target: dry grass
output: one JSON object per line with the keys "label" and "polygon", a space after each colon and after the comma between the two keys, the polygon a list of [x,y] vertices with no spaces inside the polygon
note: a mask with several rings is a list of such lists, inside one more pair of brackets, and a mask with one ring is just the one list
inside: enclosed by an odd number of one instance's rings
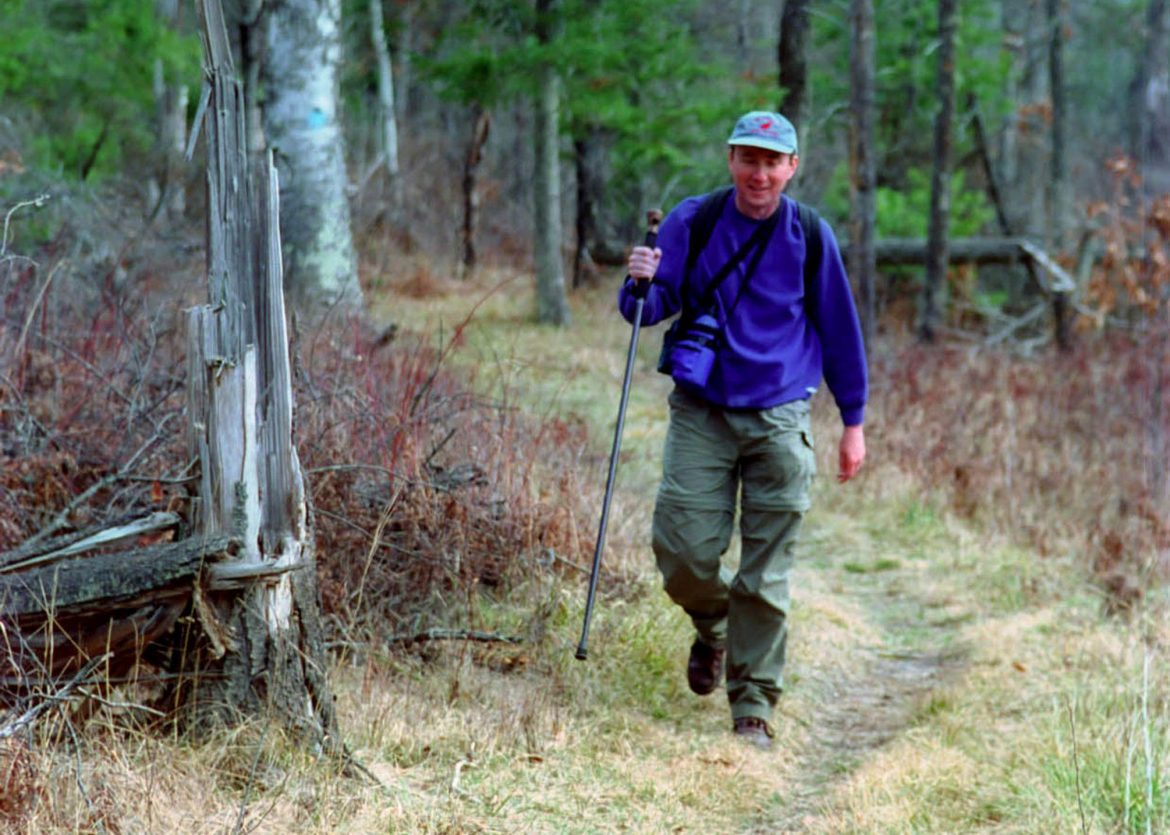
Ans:
{"label": "dry grass", "polygon": [[[381,275],[376,317],[400,326],[388,345],[373,328],[302,338],[298,421],[319,518],[323,592],[337,649],[332,681],[347,743],[376,784],[306,750],[274,728],[254,723],[194,740],[159,728],[143,710],[99,704],[87,718],[62,706],[0,746],[0,818],[13,832],[716,832],[916,832],[1157,831],[1170,823],[1170,688],[1166,679],[1166,590],[1157,580],[1158,528],[1148,515],[1123,514],[1117,495],[1137,495],[1146,448],[1131,414],[1144,405],[1140,389],[1121,391],[1132,346],[1092,342],[1073,358],[1026,360],[963,350],[883,344],[874,359],[874,399],[868,429],[871,459],[861,480],[842,489],[822,478],[796,578],[788,689],[777,714],[778,751],[765,755],[734,743],[721,696],[698,700],[687,691],[681,672],[690,626],[662,597],[646,545],[669,382],[652,371],[659,334],[643,332],[589,662],[574,661],[586,580],[576,568],[591,551],[629,330],[612,311],[612,287],[574,296],[575,327],[560,331],[532,326],[529,280],[499,273],[462,286],[409,262]],[[116,402],[80,402],[76,377],[97,376],[112,399],[153,386],[169,397],[179,388],[149,340],[109,342],[104,329],[74,331],[94,349],[67,374],[43,337],[12,350],[19,328],[0,333],[0,356],[23,358],[5,367],[5,486],[28,499],[3,517],[15,542],[124,460],[105,458],[84,478],[38,457],[37,438],[81,461],[91,439],[81,428],[120,411]],[[845,709],[869,689],[886,687],[881,661],[930,656],[947,667],[927,689],[901,692],[904,711],[880,741],[863,711],[851,738]],[[1125,542],[1120,569],[1144,584],[1123,617],[1104,617],[1108,595],[1093,571],[1110,530]],[[470,628],[522,638],[522,644],[386,640],[430,626]],[[831,473],[837,428],[823,395],[816,407],[821,471]],[[154,501],[149,482],[101,494],[107,508]],[[162,443],[142,472],[168,472]],[[154,424],[122,417],[117,426],[151,434]],[[106,700],[134,703],[142,694],[116,691]],[[10,277],[7,291],[36,291]]]}

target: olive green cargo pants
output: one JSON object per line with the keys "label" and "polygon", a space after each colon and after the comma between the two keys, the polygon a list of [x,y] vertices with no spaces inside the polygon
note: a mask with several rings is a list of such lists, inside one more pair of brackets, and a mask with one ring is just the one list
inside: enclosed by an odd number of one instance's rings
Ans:
{"label": "olive green cargo pants", "polygon": [[[762,411],[735,411],[718,408],[677,388],[669,395],[670,422],[664,449],[663,474],[653,517],[652,544],[667,595],[690,615],[702,642],[727,648],[727,692],[733,718],[753,716],[768,720],[782,689],[790,595],[789,576],[801,521],[810,504],[810,487],[815,467],[808,401],[795,401]],[[736,573],[721,561],[732,537],[737,498],[740,498],[741,559]]]}

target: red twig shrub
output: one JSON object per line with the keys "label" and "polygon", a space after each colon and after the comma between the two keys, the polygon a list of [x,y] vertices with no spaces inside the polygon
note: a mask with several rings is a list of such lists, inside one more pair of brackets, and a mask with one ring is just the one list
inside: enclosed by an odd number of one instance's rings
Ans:
{"label": "red twig shrub", "polygon": [[499,586],[562,561],[583,562],[590,543],[583,540],[582,475],[577,465],[587,440],[583,427],[558,420],[532,421],[506,403],[486,403],[442,367],[442,353],[408,337],[384,347],[370,334],[354,332],[348,342],[322,339],[307,347],[298,402],[300,448],[317,514],[318,558],[325,610],[364,636],[396,631],[403,621],[414,622],[437,605],[435,615],[442,617],[442,601],[459,602],[468,589]]}

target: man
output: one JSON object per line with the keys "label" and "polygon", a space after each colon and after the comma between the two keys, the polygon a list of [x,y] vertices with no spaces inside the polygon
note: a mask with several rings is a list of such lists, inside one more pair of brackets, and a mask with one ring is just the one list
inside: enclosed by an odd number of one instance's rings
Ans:
{"label": "man", "polygon": [[[795,202],[782,193],[799,166],[794,127],[780,114],[755,111],[739,118],[728,140],[728,164],[733,186],[689,275],[685,276],[690,235],[705,198],[684,199],[663,221],[656,248],[635,247],[628,259],[629,278],[619,292],[619,309],[631,321],[639,294],[644,297],[642,324],[651,325],[682,311],[684,320],[706,312],[718,322],[715,361],[708,380],[677,383],[669,397],[670,419],[652,528],[652,545],[668,596],[689,614],[697,631],[686,669],[691,690],[703,696],[714,691],[725,673],[734,733],[763,749],[772,745],[771,715],[782,689],[789,603],[789,575],[799,528],[810,503],[810,485],[815,470],[809,400],[824,377],[835,399],[844,426],[839,445],[837,481],[844,483],[858,473],[865,456],[863,421],[867,392],[865,353],[857,315],[837,243],[828,224],[813,215],[818,231],[806,235]],[[732,534],[737,498],[740,502],[741,557],[737,573],[721,563]],[[765,223],[774,224],[760,244],[750,254],[752,233]],[[810,282],[803,274],[806,257],[819,257],[819,268]],[[733,267],[713,289],[708,286],[729,261]],[[694,309],[708,299],[710,309]]]}

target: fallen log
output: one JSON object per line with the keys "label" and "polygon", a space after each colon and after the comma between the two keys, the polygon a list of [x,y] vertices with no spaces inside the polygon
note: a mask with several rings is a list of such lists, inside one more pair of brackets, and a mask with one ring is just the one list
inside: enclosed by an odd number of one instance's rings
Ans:
{"label": "fallen log", "polygon": [[[1036,280],[1046,292],[1065,293],[1075,289],[1076,283],[1073,277],[1042,248],[1028,239],[1019,237],[967,237],[951,239],[948,243],[948,259],[950,263],[972,263],[980,265],[1022,263],[1040,268],[1048,277],[1044,280],[1037,275]],[[875,257],[879,266],[926,265],[927,240],[915,238],[884,238],[875,241]],[[843,247],[843,256],[848,259],[849,247],[846,243]]]}
{"label": "fallen log", "polygon": [[196,593],[202,571],[235,552],[238,543],[228,535],[162,543],[131,550],[82,555],[57,553],[5,564],[0,580],[0,703],[12,702],[34,686],[40,686],[84,667],[93,657],[106,656],[103,671],[109,677],[121,675],[139,663],[143,650],[170,633]]}
{"label": "fallen log", "polygon": [[39,562],[24,571],[9,571],[0,575],[0,612],[5,619],[41,615],[93,604],[100,606],[117,606],[146,594],[194,579],[205,562],[216,561],[230,554],[234,546],[234,539],[222,535],[205,539],[193,538],[126,551],[103,553],[90,556],[76,555],[45,563]]}
{"label": "fallen log", "polygon": [[[1022,239],[1002,237],[951,238],[948,243],[948,256],[951,263],[1008,264],[1019,262],[1025,256],[1021,246]],[[883,238],[875,241],[875,254],[878,265],[924,265],[926,261],[927,241],[923,239],[909,238]]]}

